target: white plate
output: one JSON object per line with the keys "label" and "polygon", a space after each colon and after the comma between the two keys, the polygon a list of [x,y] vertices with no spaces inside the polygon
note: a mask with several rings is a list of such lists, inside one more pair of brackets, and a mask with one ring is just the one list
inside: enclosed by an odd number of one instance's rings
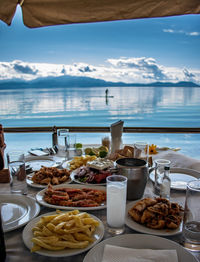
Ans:
{"label": "white plate", "polygon": [[182,222],[180,225],[177,229],[173,230],[167,229],[152,229],[145,226],[134,221],[128,214],[128,210],[130,210],[135,203],[139,201],[140,200],[136,200],[131,202],[126,205],[126,209],[125,224],[132,229],[139,232],[153,235],[164,236],[171,236],[176,235],[182,232]]}
{"label": "white plate", "polygon": [[[77,207],[63,206],[59,206],[50,204],[45,201],[44,201],[43,197],[46,190],[47,189],[44,189],[42,190],[36,194],[36,199],[38,202],[40,204],[47,207],[52,208],[66,210],[78,209],[81,210],[94,210],[105,209],[106,207],[106,203],[102,205],[95,207]],[[57,185],[52,187],[55,188],[59,188],[63,187],[68,188],[76,188],[80,189],[88,187],[85,185],[70,184],[66,185],[62,184],[64,185]],[[100,190],[104,190],[106,193],[106,189],[105,187],[95,186],[91,187],[91,185],[89,188]]]}
{"label": "white plate", "polygon": [[175,242],[167,239],[155,236],[143,234],[124,234],[126,235],[122,235],[106,239],[95,246],[87,253],[83,261],[84,262],[101,262],[102,260],[104,250],[104,246],[107,244],[123,247],[129,248],[140,249],[161,249],[176,250],[177,252],[178,257],[178,261],[183,262],[198,262],[198,261],[191,253]]}
{"label": "white plate", "polygon": [[[42,249],[40,251],[34,252],[42,255],[52,257],[65,257],[79,254],[88,250],[98,243],[99,242],[100,242],[104,235],[104,227],[102,222],[98,218],[93,215],[90,214],[91,217],[99,221],[99,226],[97,227],[93,236],[95,239],[95,241],[87,246],[86,248],[82,249],[66,249],[58,251],[54,251]],[[35,225],[40,219],[40,217],[53,214],[57,213],[55,212],[51,212],[49,213],[45,213],[45,214],[38,217],[37,217],[29,222],[24,229],[22,235],[24,243],[25,244],[27,248],[31,249],[33,244],[31,240],[33,236],[32,231],[32,229]]]}
{"label": "white plate", "polygon": [[26,165],[27,166],[25,167],[30,166],[28,167],[32,169],[32,171],[37,171],[43,166],[50,167],[54,166],[58,166],[58,165],[55,160],[54,160],[52,156],[29,156],[25,158]]}
{"label": "white plate", "polygon": [[21,227],[23,226],[30,221],[30,220],[38,215],[40,211],[40,207],[33,198],[26,196],[15,194],[1,194],[0,197],[0,202],[2,214],[3,228],[4,232],[8,232]]}
{"label": "white plate", "polygon": [[69,169],[70,167],[70,161],[72,160],[68,160],[66,161],[65,161],[62,163],[62,167],[66,169],[66,168]]}
{"label": "white plate", "polygon": [[[28,174],[26,178],[26,183],[30,186],[36,188],[42,189],[47,187],[49,185],[44,185],[38,184],[33,182],[31,178],[34,174],[35,173],[30,173],[32,174]],[[58,185],[63,185],[68,184],[72,182],[72,181],[70,176],[69,179],[67,181],[60,184]]]}
{"label": "white plate", "polygon": [[[175,168],[171,168],[170,173],[171,183],[171,187],[172,189],[181,190],[186,190],[186,188],[187,182],[192,180],[200,178],[200,172],[191,169],[181,168],[177,168],[173,167]],[[155,181],[155,175],[153,170],[150,174],[150,178],[154,183]]]}
{"label": "white plate", "polygon": [[87,186],[104,186],[107,184],[105,183],[86,183],[82,182],[75,178],[76,170],[74,170],[71,174],[70,176],[72,180],[73,181],[79,184],[81,184]]}

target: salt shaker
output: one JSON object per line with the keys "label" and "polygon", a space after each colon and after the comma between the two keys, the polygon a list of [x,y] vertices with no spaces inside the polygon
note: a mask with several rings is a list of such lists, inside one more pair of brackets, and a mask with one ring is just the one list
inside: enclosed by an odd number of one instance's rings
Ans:
{"label": "salt shaker", "polygon": [[170,192],[171,184],[171,180],[169,176],[170,172],[170,168],[169,166],[165,166],[164,169],[164,174],[161,182],[160,189],[160,197],[165,198],[169,200],[170,198]]}

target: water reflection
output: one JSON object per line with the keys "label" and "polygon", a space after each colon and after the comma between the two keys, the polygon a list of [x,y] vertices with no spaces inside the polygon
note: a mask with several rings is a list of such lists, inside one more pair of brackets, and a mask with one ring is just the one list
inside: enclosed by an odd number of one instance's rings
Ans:
{"label": "water reflection", "polygon": [[125,121],[126,126],[193,126],[198,125],[200,118],[200,108],[199,104],[200,98],[200,88],[162,87],[109,87],[106,92],[106,88],[95,87],[93,88],[57,88],[41,89],[43,88],[26,89],[0,90],[0,114],[4,125],[16,126],[23,125],[30,125],[30,120],[33,119],[39,120],[46,119],[53,124],[57,125],[61,123],[71,125],[78,123],[75,125],[106,125],[116,119],[121,119]]}

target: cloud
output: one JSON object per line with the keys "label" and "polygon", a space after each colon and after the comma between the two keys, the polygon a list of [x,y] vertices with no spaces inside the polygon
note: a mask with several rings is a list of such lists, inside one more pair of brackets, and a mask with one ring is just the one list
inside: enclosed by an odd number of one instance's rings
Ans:
{"label": "cloud", "polygon": [[194,36],[199,36],[200,34],[200,32],[189,32],[191,33],[187,33],[187,35]]}
{"label": "cloud", "polygon": [[82,72],[92,72],[97,70],[94,68],[90,68],[90,66],[86,65],[88,66],[84,66],[81,68],[79,68],[79,71]]}
{"label": "cloud", "polygon": [[190,72],[189,71],[189,70],[185,68],[184,67],[183,72],[185,76],[186,80],[188,80],[192,81],[194,78],[195,76],[196,75]]}
{"label": "cloud", "polygon": [[2,64],[1,63],[2,67],[8,68],[8,65],[3,63]]}
{"label": "cloud", "polygon": [[63,64],[34,63],[30,63],[21,61],[4,62],[0,62],[0,80],[19,78],[17,79],[32,80],[41,77],[47,77],[51,76],[56,77],[65,75],[90,77],[107,81],[133,83],[149,83],[157,81],[167,81],[171,82],[184,81],[193,81],[199,84],[200,82],[200,69],[193,69],[173,67],[167,67],[158,63],[154,58],[148,57],[121,57],[119,58],[110,58],[106,60],[104,65],[94,65],[85,63]]}
{"label": "cloud", "polygon": [[164,75],[162,67],[157,64],[155,59],[151,58],[148,58],[142,57],[140,58],[128,58],[112,59],[108,59],[108,62],[117,67],[125,68],[134,69],[141,71],[145,73],[145,77],[146,79],[150,78],[149,79],[161,80],[165,80],[166,78],[165,73]]}
{"label": "cloud", "polygon": [[14,70],[15,70],[20,73],[25,74],[27,74],[36,75],[37,73],[39,71],[34,68],[32,68],[28,65],[22,64],[22,63],[17,61],[17,62],[13,64],[13,66]]}
{"label": "cloud", "polygon": [[66,69],[63,67],[61,71],[61,75],[62,74],[66,75],[67,73]]}
{"label": "cloud", "polygon": [[200,34],[200,32],[195,31],[193,32],[188,32],[183,30],[179,30],[167,29],[163,29],[163,32],[167,33],[176,34],[184,34],[190,36],[199,36]]}
{"label": "cloud", "polygon": [[175,31],[171,29],[163,29],[163,32],[170,33],[175,33]]}

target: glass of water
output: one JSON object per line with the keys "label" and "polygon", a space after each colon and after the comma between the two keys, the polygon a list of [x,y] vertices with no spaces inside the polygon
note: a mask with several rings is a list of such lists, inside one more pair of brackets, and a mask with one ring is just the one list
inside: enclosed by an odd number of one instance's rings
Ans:
{"label": "glass of water", "polygon": [[134,158],[136,158],[141,159],[146,161],[146,162],[148,166],[149,150],[149,146],[147,142],[135,142],[134,145]]}
{"label": "glass of water", "polygon": [[58,128],[57,133],[58,153],[57,151],[58,156],[66,158],[67,156],[67,137],[69,133],[69,129],[59,129]]}
{"label": "glass of water", "polygon": [[27,194],[26,172],[25,169],[25,162],[24,153],[21,151],[13,151],[7,153],[7,160],[10,176],[10,185],[11,193],[26,194]]}
{"label": "glass of water", "polygon": [[73,158],[75,155],[76,157],[76,134],[68,134],[67,139],[67,156],[69,160]]}
{"label": "glass of water", "polygon": [[127,179],[125,176],[117,175],[114,175],[107,177],[107,220],[108,232],[114,235],[122,234],[124,231],[125,217],[127,189]]}
{"label": "glass of water", "polygon": [[162,183],[163,175],[164,177],[165,167],[170,167],[171,161],[166,159],[158,159],[154,161],[155,167],[154,189],[154,192],[155,194],[160,196],[160,187]]}
{"label": "glass of water", "polygon": [[183,225],[183,230],[182,230],[184,238],[184,247],[190,250],[195,251],[200,251],[200,179],[196,180],[194,180],[187,183],[186,195],[185,204],[184,214]]}

